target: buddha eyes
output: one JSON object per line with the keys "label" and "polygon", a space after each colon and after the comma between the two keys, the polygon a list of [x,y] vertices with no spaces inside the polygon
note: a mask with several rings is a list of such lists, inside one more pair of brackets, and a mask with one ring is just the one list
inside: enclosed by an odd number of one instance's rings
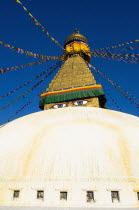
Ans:
{"label": "buddha eyes", "polygon": [[63,108],[67,106],[66,104],[59,104],[52,106],[52,108]]}
{"label": "buddha eyes", "polygon": [[77,106],[87,104],[89,102],[87,101],[77,101],[73,103],[73,104]]}
{"label": "buddha eyes", "polygon": [[[73,105],[79,106],[84,105],[88,103],[88,101],[73,101],[75,102],[70,102],[72,106]],[[63,104],[57,104],[52,106],[52,108],[56,109],[59,108],[63,108],[71,105],[67,104],[69,103],[65,104],[67,103]]]}

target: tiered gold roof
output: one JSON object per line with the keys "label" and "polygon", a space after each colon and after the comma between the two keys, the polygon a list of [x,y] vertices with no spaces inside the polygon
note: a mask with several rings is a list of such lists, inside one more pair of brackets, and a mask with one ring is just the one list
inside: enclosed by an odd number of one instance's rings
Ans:
{"label": "tiered gold roof", "polygon": [[52,81],[49,85],[49,87],[45,90],[49,92],[49,91],[68,88],[79,86],[82,86],[91,84],[95,84],[96,82],[93,75],[88,67],[85,62],[84,59],[77,54],[72,57],[68,58],[63,65]]}

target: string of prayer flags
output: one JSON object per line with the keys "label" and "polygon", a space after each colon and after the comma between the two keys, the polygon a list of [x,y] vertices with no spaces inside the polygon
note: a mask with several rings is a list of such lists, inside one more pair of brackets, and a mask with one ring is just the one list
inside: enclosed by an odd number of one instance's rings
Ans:
{"label": "string of prayer flags", "polygon": [[131,41],[121,44],[120,44],[113,46],[101,48],[97,49],[93,49],[93,51],[97,51],[109,49],[112,49],[125,46],[131,44],[138,42],[139,42],[139,40],[137,39],[132,41]]}
{"label": "string of prayer flags", "polygon": [[39,78],[50,70],[55,66],[60,64],[62,62],[60,61],[56,63],[51,67],[44,71],[40,74],[36,76],[32,79],[28,81],[22,85],[19,86],[13,90],[9,92],[8,93],[1,96],[0,95],[0,99],[1,99],[12,94],[13,93],[22,88],[29,84],[34,80]]}
{"label": "string of prayer flags", "polygon": [[94,55],[96,57],[105,58],[103,59],[113,60],[120,61],[127,62],[127,61],[121,58],[116,59],[113,57],[108,57],[108,56],[97,53],[98,54],[93,53],[92,55]]}
{"label": "string of prayer flags", "polygon": [[95,56],[95,57],[97,56],[105,58],[106,58],[110,59],[109,58],[114,60],[127,62],[130,63],[138,63],[139,61],[139,54],[116,54],[106,53],[102,53],[92,52],[91,54]]}
{"label": "string of prayer flags", "polygon": [[49,60],[54,60],[59,59],[62,57],[60,56],[51,56],[41,55],[36,53],[30,52],[14,46],[8,44],[1,41],[0,40],[0,44],[4,46],[4,47],[8,47],[10,49],[22,54],[25,54],[32,57],[37,58],[37,57],[42,59],[46,59],[45,58]]}
{"label": "string of prayer flags", "polygon": [[109,56],[113,56],[124,57],[135,58],[139,58],[139,54],[122,54],[112,53],[114,54],[110,53],[106,53],[102,52],[104,53],[97,53],[95,54],[100,54]]}
{"label": "string of prayer flags", "polygon": [[43,32],[45,32],[46,35],[53,41],[61,48],[64,50],[64,49],[60,43],[55,39],[54,38],[44,27],[40,24],[37,20],[27,9],[21,2],[22,1],[16,0],[14,1],[18,3],[19,3],[25,12],[29,15],[31,19],[35,24],[35,25],[40,27]]}
{"label": "string of prayer flags", "polygon": [[115,100],[114,99],[110,94],[107,90],[106,92],[106,89],[103,88],[105,92],[111,100],[115,106],[119,111],[123,111],[122,110]]}
{"label": "string of prayer flags", "polygon": [[91,64],[87,63],[89,67],[90,67],[96,72],[99,74],[107,81],[116,89],[124,96],[132,103],[137,107],[135,108],[139,108],[139,103],[138,103],[132,98],[128,95],[122,90],[121,89],[119,85],[118,85],[114,82],[101,72],[93,66]]}
{"label": "string of prayer flags", "polygon": [[10,122],[11,119],[24,109],[36,99],[34,98],[36,98],[40,95],[38,95],[36,96],[29,101],[25,104],[18,110],[7,119],[4,124],[8,124],[6,123]]}
{"label": "string of prayer flags", "polygon": [[[106,92],[106,88],[103,87],[103,89],[106,94],[107,96],[108,94],[108,96],[111,100],[115,106],[119,111],[123,111],[122,110],[115,100],[114,99],[110,94],[107,90]],[[95,76],[96,81],[100,83],[101,83],[97,77]]]}
{"label": "string of prayer flags", "polygon": [[11,67],[0,69],[0,73],[4,73],[10,70],[10,71],[15,70],[19,68],[24,68],[28,66],[30,66],[42,64],[48,60],[46,59],[43,60],[34,62],[25,64],[12,67]]}
{"label": "string of prayer flags", "polygon": [[[39,95],[45,91],[45,89],[43,89],[39,94],[34,97],[29,101],[25,104],[19,109],[8,118],[3,124],[3,126],[7,124],[9,121],[10,123],[10,120],[20,112],[24,110],[22,109],[24,109],[30,104],[38,97],[41,96]],[[2,126],[1,124],[0,126]]]}
{"label": "string of prayer flags", "polygon": [[[120,48],[116,49],[111,49],[107,51],[104,50],[100,52],[108,53],[106,52],[117,53],[119,51],[126,51],[131,50],[135,50],[139,48],[139,44],[137,45],[135,45],[122,48],[118,49]],[[106,48],[106,50],[107,50],[107,49]],[[97,52],[97,51],[96,50],[96,52]]]}
{"label": "string of prayer flags", "polygon": [[45,81],[45,79],[57,69],[61,64],[61,61],[60,64],[59,64],[49,73],[42,79],[36,84],[31,88],[22,94],[12,101],[6,105],[0,108],[0,112],[1,111],[6,108],[10,106],[12,104],[19,100],[19,99],[23,97],[27,94],[32,91],[39,85],[44,81]]}
{"label": "string of prayer flags", "polygon": [[103,56],[99,55],[99,57],[110,60],[115,60],[121,62],[121,61],[127,63],[132,63],[137,64],[138,62],[134,60],[124,59],[122,57],[118,58],[112,57]]}

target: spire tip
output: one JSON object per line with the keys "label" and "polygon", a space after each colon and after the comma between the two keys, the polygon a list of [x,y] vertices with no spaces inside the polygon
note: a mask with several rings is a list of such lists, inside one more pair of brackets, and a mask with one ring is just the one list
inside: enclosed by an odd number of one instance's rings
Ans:
{"label": "spire tip", "polygon": [[79,34],[79,30],[76,28],[74,32],[75,34]]}

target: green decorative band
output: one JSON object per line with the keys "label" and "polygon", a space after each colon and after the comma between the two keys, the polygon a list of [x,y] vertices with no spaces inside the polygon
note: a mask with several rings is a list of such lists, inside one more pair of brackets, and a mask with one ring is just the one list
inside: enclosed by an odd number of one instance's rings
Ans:
{"label": "green decorative band", "polygon": [[45,97],[40,99],[40,101],[39,106],[42,110],[45,104],[46,104],[62,102],[67,101],[78,99],[92,97],[97,97],[99,98],[100,106],[103,108],[107,108],[105,104],[107,100],[106,100],[103,90],[99,88],[94,89],[80,90],[79,91],[69,92],[58,94],[53,95],[49,95]]}

